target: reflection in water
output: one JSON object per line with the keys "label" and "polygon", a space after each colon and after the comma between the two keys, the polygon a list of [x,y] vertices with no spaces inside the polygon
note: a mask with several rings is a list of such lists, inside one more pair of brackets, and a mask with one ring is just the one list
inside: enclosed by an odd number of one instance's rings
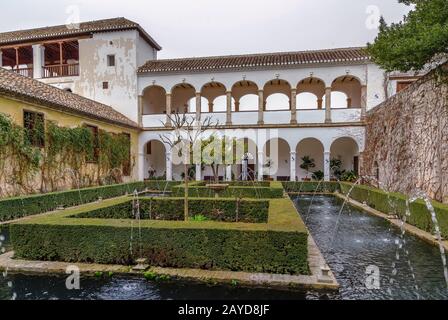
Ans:
{"label": "reflection in water", "polygon": [[[438,248],[430,245],[411,235],[405,235],[405,245],[401,249],[404,253],[408,252],[408,257],[401,257],[397,262],[397,250],[396,241],[400,236],[399,229],[394,228],[385,220],[367,214],[347,205],[340,216],[337,230],[333,233],[337,220],[342,201],[334,197],[328,196],[316,196],[310,209],[311,196],[298,196],[294,200],[299,212],[309,216],[303,217],[310,231],[341,286],[340,295],[332,298],[351,299],[415,299],[419,297],[425,299],[448,299],[448,290],[445,285],[442,262]],[[380,269],[380,290],[368,290],[365,285],[367,277],[366,268],[373,265]],[[412,275],[411,267],[414,271],[415,279]],[[419,291],[414,290],[417,284]]]}

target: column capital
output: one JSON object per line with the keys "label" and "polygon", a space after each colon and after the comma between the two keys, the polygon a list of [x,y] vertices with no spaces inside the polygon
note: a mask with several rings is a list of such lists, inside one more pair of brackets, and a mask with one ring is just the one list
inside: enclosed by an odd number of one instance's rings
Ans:
{"label": "column capital", "polygon": [[295,151],[290,151],[291,156],[292,155],[296,155],[298,153]]}
{"label": "column capital", "polygon": [[201,92],[196,92],[195,95],[197,96],[201,96]]}
{"label": "column capital", "polygon": [[297,93],[297,88],[291,88],[291,93]]}
{"label": "column capital", "polygon": [[258,89],[258,93],[264,93],[264,89]]}

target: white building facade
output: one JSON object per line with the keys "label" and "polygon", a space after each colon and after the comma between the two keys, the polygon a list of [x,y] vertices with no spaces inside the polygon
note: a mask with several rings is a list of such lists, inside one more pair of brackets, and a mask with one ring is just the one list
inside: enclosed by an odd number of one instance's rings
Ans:
{"label": "white building facade", "polygon": [[[363,48],[350,48],[310,51],[232,56],[158,60],[157,53],[161,48],[139,25],[123,18],[82,23],[78,29],[71,30],[61,26],[20,32],[20,37],[13,32],[0,34],[0,66],[111,106],[142,126],[139,141],[138,167],[140,179],[163,177],[168,180],[181,179],[184,166],[173,161],[173,152],[162,137],[173,130],[170,118],[173,113],[185,113],[197,119],[211,118],[217,124],[216,131],[222,135],[243,141],[249,146],[248,165],[253,179],[296,180],[310,179],[317,171],[327,180],[331,180],[331,162],[336,159],[340,161],[342,170],[360,172],[365,141],[365,116],[367,111],[385,100],[387,95],[386,74],[370,61]],[[223,180],[242,179],[242,158],[234,163],[221,166],[219,175]],[[196,180],[210,179],[211,169],[192,163],[196,170]],[[304,158],[312,159],[313,166],[303,169]]]}

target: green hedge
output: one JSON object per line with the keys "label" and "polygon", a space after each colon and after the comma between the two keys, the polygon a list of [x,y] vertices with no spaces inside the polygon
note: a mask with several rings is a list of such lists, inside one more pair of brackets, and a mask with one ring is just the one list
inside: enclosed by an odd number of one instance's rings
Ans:
{"label": "green hedge", "polygon": [[[354,187],[349,196],[358,202],[365,203],[371,207],[386,214],[391,213],[399,215],[401,217],[406,214],[406,204],[407,196],[399,193],[388,193],[379,189],[360,185]],[[410,205],[410,210],[411,216],[406,218],[408,223],[417,227],[422,230],[433,233],[435,228],[432,222],[431,216],[424,202],[420,200],[418,200]],[[431,202],[435,209],[437,218],[441,232],[444,238],[448,238],[448,206],[437,202]],[[341,192],[346,195],[354,185],[349,183],[341,183]]]}
{"label": "green hedge", "polygon": [[[267,187],[241,186],[234,186],[231,184],[226,190],[219,192],[219,198],[252,198],[265,199],[282,198],[284,194],[283,187],[281,183],[274,182],[266,183],[271,186]],[[202,183],[193,183],[189,185],[189,196],[202,198],[211,197],[215,197],[215,192],[207,187]],[[172,188],[172,197],[183,197],[184,195],[185,189],[184,185],[179,185]]]}
{"label": "green hedge", "polygon": [[[269,201],[242,200],[238,205],[236,201],[232,199],[200,199],[196,198],[189,200],[189,213],[191,217],[198,215],[204,216],[213,221],[237,222],[254,223],[267,223],[268,217]],[[183,209],[184,203],[184,199],[162,198],[144,198],[140,200],[140,213],[142,219],[180,221],[184,220],[184,214]],[[132,218],[132,201],[129,200],[122,203],[78,214],[72,217],[83,218],[123,219],[128,219]]]}
{"label": "green hedge", "polygon": [[175,185],[180,184],[177,182],[145,181],[147,182],[138,182],[89,188],[44,194],[17,197],[4,199],[0,200],[0,221],[7,221],[12,220],[26,216],[43,213],[54,210],[59,207],[69,207],[97,201],[100,198],[107,199],[120,196],[131,193],[135,190],[140,191],[147,189],[157,189],[162,190],[167,186],[168,191]]}
{"label": "green hedge", "polygon": [[[68,217],[87,209],[115,204],[123,199],[112,199],[99,204],[86,205],[85,208],[74,208],[48,216],[37,216],[25,221],[11,225],[11,236],[16,258],[43,261],[61,261],[73,263],[80,262],[108,264],[134,264],[136,259],[143,257],[148,259],[150,265],[163,267],[186,268],[199,268],[211,270],[223,270],[291,274],[309,274],[306,228],[297,213],[291,200],[287,199],[270,199],[269,220],[267,224],[232,223],[207,221],[203,222],[158,221],[146,220],[141,221],[141,241],[142,251],[140,252],[139,238],[136,223],[132,229],[131,220],[101,219],[77,219]],[[130,240],[132,231],[134,235],[131,252]]]}
{"label": "green hedge", "polygon": [[333,193],[336,191],[340,190],[339,183],[337,182],[320,182],[322,183],[316,182],[283,182],[282,184],[286,192],[324,192]]}

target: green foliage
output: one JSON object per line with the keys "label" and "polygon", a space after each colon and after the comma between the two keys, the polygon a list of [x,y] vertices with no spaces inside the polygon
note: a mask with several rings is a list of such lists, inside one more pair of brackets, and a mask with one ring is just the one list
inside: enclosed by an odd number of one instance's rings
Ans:
{"label": "green foliage", "polygon": [[353,171],[345,171],[347,172],[343,172],[340,177],[340,180],[346,182],[355,182],[359,179],[358,178],[357,174]]}
{"label": "green foliage", "polygon": [[304,170],[308,173],[310,172],[310,169],[315,168],[316,164],[315,165],[315,160],[309,157],[310,156],[305,156],[301,159],[302,161],[302,165],[301,163],[300,168]]}
{"label": "green foliage", "polygon": [[335,182],[282,182],[283,186],[286,192],[323,192],[332,193],[339,190],[339,183]]}
{"label": "green foliage", "polygon": [[[406,214],[406,204],[407,198],[405,195],[397,193],[388,193],[382,190],[366,186],[356,185],[350,194],[350,198],[362,203],[364,202],[372,208],[387,214],[396,214],[401,217]],[[432,233],[435,231],[435,227],[432,221],[431,216],[424,202],[419,200],[409,205],[411,216],[406,218],[408,223],[422,230]],[[433,202],[441,232],[444,238],[448,238],[448,206],[437,202]],[[341,190],[343,194],[347,194],[353,185],[349,183],[341,183]]]}
{"label": "green foliage", "polygon": [[[265,200],[242,200],[238,202],[232,199],[202,199],[194,198],[189,201],[189,209],[190,215],[194,216],[191,221],[206,221],[210,220],[215,221],[257,223],[267,223],[268,218],[269,202]],[[167,198],[140,198],[140,215],[142,219],[173,221],[181,221],[184,219],[183,210],[183,199]],[[128,200],[115,205],[77,214],[72,217],[81,218],[123,219],[132,219],[132,201]]]}
{"label": "green foliage", "polygon": [[126,194],[130,194],[135,190],[142,191],[148,188],[154,190],[164,190],[166,185],[168,190],[177,182],[164,183],[157,181],[148,181],[146,182],[138,182],[126,184],[114,185],[81,189],[75,190],[36,195],[17,197],[0,200],[0,221],[5,221],[12,220],[26,216],[33,215],[55,210],[59,207],[69,207],[97,201],[99,198],[106,199],[121,196]]}
{"label": "green foliage", "polygon": [[[219,197],[224,198],[255,198],[262,199],[279,198],[283,197],[283,188],[279,188],[261,187],[255,187],[251,186],[243,187],[236,187],[230,186],[225,190],[219,193]],[[209,188],[201,186],[196,186],[194,185],[189,187],[189,197],[193,198],[196,197],[204,198],[209,197],[214,197],[214,191]],[[172,196],[177,197],[183,196],[185,188],[182,186],[175,186],[173,190]]]}
{"label": "green foliage", "polygon": [[[87,262],[91,263],[131,265],[139,258],[146,258],[151,266],[179,268],[197,268],[201,269],[292,274],[309,274],[307,246],[307,233],[290,199],[271,200],[276,210],[270,209],[269,225],[251,224],[228,224],[221,222],[205,222],[201,223],[180,221],[145,221],[141,222],[142,251],[131,253],[129,242],[131,227],[129,220],[105,220],[101,222],[97,220],[67,218],[68,212],[49,217],[35,217],[29,221],[11,225],[11,238],[17,258],[44,261]],[[147,278],[152,279],[158,275],[148,273]]]}
{"label": "green foliage", "polygon": [[368,44],[368,51],[374,61],[387,71],[392,71],[399,70],[405,72],[411,70],[422,70],[425,64],[441,57],[447,53],[448,43],[448,2],[445,0],[401,0],[400,2],[407,5],[414,4],[415,8],[401,22],[388,25],[382,17],[379,34],[373,44]]}
{"label": "green foliage", "polygon": [[334,178],[338,180],[341,180],[342,175],[345,173],[345,172],[346,171],[341,169],[342,165],[342,160],[335,158],[334,158],[330,160],[330,169]]}
{"label": "green foliage", "polygon": [[195,216],[190,218],[190,221],[194,221],[198,222],[209,221],[210,219],[203,215],[195,215]]}
{"label": "green foliage", "polygon": [[[27,186],[29,181],[38,170],[42,154],[40,149],[31,145],[27,131],[23,128],[14,124],[11,118],[3,113],[0,113],[0,180],[7,179],[10,184],[21,187],[23,191],[27,192]],[[8,173],[8,176],[3,176]]]}
{"label": "green foliage", "polygon": [[321,170],[317,170],[319,171],[314,172],[312,176],[313,179],[317,181],[320,181],[324,179],[324,172],[321,171]]}
{"label": "green foliage", "polygon": [[[42,177],[41,192],[57,189],[58,181],[66,178],[67,171],[71,173],[72,187],[78,187],[78,185],[108,184],[121,182],[121,176],[113,181],[103,181],[111,176],[111,169],[121,169],[126,164],[130,164],[129,154],[130,142],[128,136],[121,134],[112,134],[99,130],[99,145],[95,145],[92,131],[87,128],[81,126],[73,128],[61,127],[50,121],[44,122],[36,118],[31,129],[25,129],[13,123],[12,119],[6,115],[0,113],[0,180],[6,180],[1,175],[6,173],[6,163],[12,171],[7,178],[9,184],[20,187],[16,194],[33,192],[30,183],[35,175],[39,170]],[[91,158],[97,151],[99,158],[97,178],[89,177],[87,173],[82,177],[82,172],[86,167],[86,160]]]}

